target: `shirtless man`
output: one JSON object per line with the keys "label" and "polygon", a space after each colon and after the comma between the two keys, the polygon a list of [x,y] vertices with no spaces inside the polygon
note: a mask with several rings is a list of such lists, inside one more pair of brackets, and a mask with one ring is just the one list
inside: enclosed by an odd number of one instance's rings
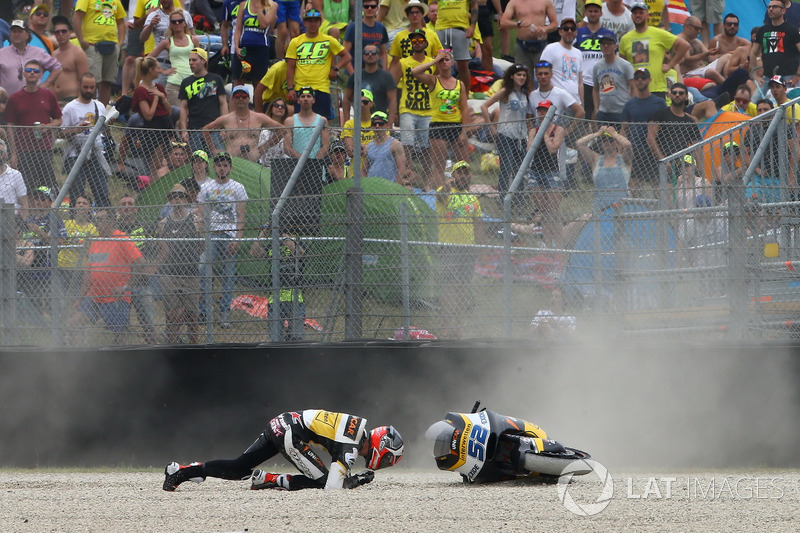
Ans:
{"label": "shirtless man", "polygon": [[698,37],[702,29],[702,23],[699,18],[692,16],[687,17],[683,26],[683,31],[677,35],[689,43],[689,51],[678,66],[684,77],[700,77],[708,79],[712,81],[718,85],[724,83],[724,78],[718,69],[719,59],[715,62],[709,62],[710,51]]}
{"label": "shirtless man", "polygon": [[[528,72],[534,72],[542,51],[547,44],[547,33],[557,30],[558,22],[555,6],[552,0],[510,0],[501,18],[499,25],[499,29],[517,29],[517,38],[514,53],[516,63],[523,64],[528,68]],[[546,19],[550,21],[548,25]]]}
{"label": "shirtless man", "polygon": [[723,33],[715,36],[711,39],[709,47],[709,60],[713,60],[727,53],[732,53],[742,46],[750,47],[751,42],[742,37],[738,37],[737,33],[739,29],[739,17],[733,13],[728,13],[723,20]]}
{"label": "shirtless man", "polygon": [[222,137],[229,154],[256,162],[259,158],[258,143],[261,128],[281,128],[282,124],[265,115],[249,109],[250,97],[249,89],[242,84],[232,89],[230,106],[232,111],[220,117],[203,127],[206,144],[216,154],[221,152],[213,141],[210,130],[221,130]]}
{"label": "shirtless man", "polygon": [[62,64],[62,73],[56,81],[53,90],[61,105],[73,99],[77,98],[80,92],[80,77],[89,70],[89,64],[87,56],[83,49],[69,41],[72,31],[72,27],[68,18],[59,15],[53,18],[53,33],[58,45],[58,49],[54,51],[53,56]]}

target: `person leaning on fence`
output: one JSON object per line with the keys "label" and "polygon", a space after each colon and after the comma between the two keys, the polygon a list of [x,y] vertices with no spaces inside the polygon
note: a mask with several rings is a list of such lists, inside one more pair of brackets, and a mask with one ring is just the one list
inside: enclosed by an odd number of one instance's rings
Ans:
{"label": "person leaning on fence", "polygon": [[[273,310],[273,291],[270,285],[268,296],[268,309],[269,337],[271,342],[302,340],[305,338],[304,322],[306,314],[306,306],[302,288],[303,282],[305,246],[296,236],[285,230],[281,230],[279,238],[280,249],[279,270],[279,280],[280,316],[276,319]],[[270,225],[265,225],[250,250],[250,255],[255,258],[268,260],[263,269],[267,275],[267,279],[271,279],[273,250],[272,249],[272,233]],[[283,325],[288,321],[288,329]]]}
{"label": "person leaning on fence", "polygon": [[[777,202],[781,200],[781,188],[786,185],[781,183],[781,151],[778,130],[769,140],[764,139],[772,117],[765,118],[757,118],[752,121],[743,141],[744,166],[748,168],[759,147],[765,145],[763,156],[750,182],[746,184],[745,197],[747,201],[762,203]],[[788,122],[781,125],[785,130],[787,152],[786,159],[788,166],[786,170],[790,185],[794,184],[798,156],[797,149],[797,133],[794,125]],[[774,106],[770,100],[762,99],[756,103],[759,116],[771,110]]]}
{"label": "person leaning on fence", "polygon": [[[95,76],[88,72],[80,78],[80,94],[63,108],[61,136],[66,138],[68,143],[63,165],[65,172],[68,176],[74,166],[83,147],[88,141],[90,133],[100,116],[105,116],[105,108],[100,100],[94,100],[97,84]],[[71,202],[84,193],[87,180],[98,207],[106,207],[110,205],[108,180],[111,170],[103,151],[103,136],[98,135],[84,162],[76,174],[68,192]]]}
{"label": "person leaning on fence", "polygon": [[17,213],[27,216],[28,202],[28,191],[21,173],[8,165],[9,154],[9,150],[6,142],[0,139],[0,202],[10,203],[14,205]]}
{"label": "person leaning on fence", "polygon": [[327,155],[330,143],[327,119],[313,110],[315,101],[315,91],[310,87],[302,87],[297,91],[296,96],[300,110],[284,120],[285,132],[284,150],[291,157],[299,158],[310,142],[315,127],[320,123],[324,124],[322,132],[316,140],[309,154],[310,158],[322,159]]}
{"label": "person leaning on fence", "polygon": [[593,170],[592,177],[595,189],[594,191],[593,210],[599,214],[629,195],[628,185],[631,172],[633,154],[631,144],[626,138],[617,133],[613,126],[602,126],[597,132],[591,133],[579,139],[576,144],[576,148],[589,166]]}
{"label": "person leaning on fence", "polygon": [[122,232],[116,229],[116,217],[111,209],[103,208],[96,213],[94,220],[99,239],[93,240],[89,248],[86,268],[79,297],[73,303],[67,323],[68,331],[75,343],[75,334],[83,335],[87,326],[101,319],[105,322],[106,326],[114,335],[114,344],[121,344],[129,324],[130,306],[130,284],[139,277],[145,266],[145,260],[134,242]]}
{"label": "person leaning on fence", "polygon": [[138,219],[138,208],[135,200],[131,195],[125,194],[120,198],[116,224],[117,229],[130,238],[143,256],[146,264],[140,275],[130,282],[130,301],[136,313],[139,324],[145,334],[147,344],[155,344],[155,326],[154,291],[150,283],[151,279],[150,275],[155,273],[156,268],[153,262],[157,253],[157,247],[151,239],[153,232],[152,225],[144,225]]}
{"label": "person leaning on fence", "polygon": [[452,169],[452,177],[436,190],[436,211],[438,218],[441,269],[440,303],[442,315],[444,336],[454,335],[458,324],[457,320],[459,312],[468,304],[469,296],[463,289],[469,285],[474,274],[475,254],[467,245],[473,245],[483,238],[482,209],[478,198],[469,191],[471,172],[469,163],[463,160],[455,163]]}
{"label": "person leaning on fence", "polygon": [[201,292],[200,288],[199,265],[205,242],[201,238],[204,234],[202,218],[190,207],[191,199],[185,187],[177,183],[166,196],[171,208],[170,213],[157,224],[156,236],[164,240],[158,242],[158,255],[155,262],[160,265],[159,272],[162,290],[162,297],[165,313],[165,326],[168,343],[174,344],[178,343],[182,326],[186,326],[189,344],[195,344],[199,341],[200,325],[198,317]]}
{"label": "person leaning on fence", "polygon": [[206,250],[201,261],[201,289],[200,316],[201,322],[205,321],[205,316],[213,311],[206,306],[205,295],[210,294],[212,287],[208,284],[209,273],[206,269],[218,266],[221,271],[221,292],[218,306],[220,327],[227,329],[231,327],[230,318],[230,310],[235,282],[236,255],[243,235],[245,224],[245,209],[248,196],[243,185],[230,177],[232,166],[232,157],[227,153],[223,152],[213,156],[215,179],[203,184],[197,200],[209,212],[212,237],[210,249]]}
{"label": "person leaning on fence", "polygon": [[230,107],[231,111],[204,126],[203,131],[206,143],[214,154],[221,153],[213,141],[211,133],[215,130],[225,130],[221,132],[228,153],[255,162],[259,159],[258,142],[261,128],[279,128],[283,125],[262,113],[258,113],[249,109],[250,99],[250,89],[243,85],[237,85],[232,89]]}

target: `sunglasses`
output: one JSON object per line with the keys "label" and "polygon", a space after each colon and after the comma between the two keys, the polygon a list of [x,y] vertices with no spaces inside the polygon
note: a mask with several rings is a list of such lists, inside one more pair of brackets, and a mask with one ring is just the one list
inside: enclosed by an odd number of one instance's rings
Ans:
{"label": "sunglasses", "polygon": [[368,100],[365,99],[361,101],[362,106],[363,105],[370,105],[372,102]]}
{"label": "sunglasses", "polygon": [[736,97],[735,102],[742,104],[749,104],[750,102],[750,100],[749,99],[741,98],[737,98]]}
{"label": "sunglasses", "polygon": [[425,43],[426,41],[426,39],[420,37],[410,38],[409,40],[412,44],[419,43]]}
{"label": "sunglasses", "polygon": [[769,4],[768,9],[785,9],[785,7],[781,5],[770,5]]}
{"label": "sunglasses", "polygon": [[725,22],[724,25],[726,26],[737,27],[740,25],[739,22]]}
{"label": "sunglasses", "polygon": [[550,62],[546,61],[543,61],[536,63],[535,67],[538,68],[552,68],[552,64]]}
{"label": "sunglasses", "polygon": [[672,96],[673,95],[685,95],[687,94],[686,91],[678,90],[675,90],[671,91]]}
{"label": "sunglasses", "polygon": [[42,17],[47,17],[49,16],[49,12],[41,10],[37,11],[36,15]]}
{"label": "sunglasses", "polygon": [[56,35],[69,33],[69,30],[65,29],[61,29],[57,30],[54,30],[53,33],[56,34]]}
{"label": "sunglasses", "polygon": [[634,80],[649,80],[650,78],[646,76],[642,75],[635,75],[634,78]]}
{"label": "sunglasses", "polygon": [[377,9],[378,6],[376,5],[371,4],[369,5],[363,5],[363,7],[365,10],[368,9]]}
{"label": "sunglasses", "polygon": [[387,124],[387,122],[383,121],[373,121],[372,124],[374,126],[382,126]]}
{"label": "sunglasses", "polygon": [[407,11],[407,14],[415,14],[422,15],[423,13],[421,10],[413,9]]}
{"label": "sunglasses", "polygon": [[185,23],[185,19],[172,19],[174,20],[170,20],[170,23],[174,25]]}
{"label": "sunglasses", "polygon": [[577,27],[575,26],[565,26],[560,29],[566,32],[572,32],[577,30]]}
{"label": "sunglasses", "polygon": [[281,103],[277,103],[272,105],[273,109],[278,108],[283,109],[287,106],[286,105]]}
{"label": "sunglasses", "polygon": [[378,53],[378,51],[372,50],[368,51],[363,51],[363,54],[366,55],[377,55]]}
{"label": "sunglasses", "polygon": [[40,69],[36,68],[26,68],[23,70],[27,73],[39,73],[40,71]]}

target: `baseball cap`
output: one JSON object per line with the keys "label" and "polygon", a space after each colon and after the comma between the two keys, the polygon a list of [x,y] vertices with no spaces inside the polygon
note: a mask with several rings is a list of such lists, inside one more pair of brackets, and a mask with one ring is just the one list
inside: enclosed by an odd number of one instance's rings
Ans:
{"label": "baseball cap", "polygon": [[189,197],[186,188],[182,185],[178,183],[174,185],[167,195],[168,200],[174,197]]}
{"label": "baseball cap", "polygon": [[639,73],[643,74],[645,76],[639,76],[639,78],[647,79],[651,79],[651,75],[649,70],[645,67],[641,67],[635,70],[634,77],[635,79]]}
{"label": "baseball cap", "polygon": [[607,41],[615,43],[619,42],[617,40],[616,34],[612,33],[608,33],[610,34],[605,34],[599,38],[599,42]]}
{"label": "baseball cap", "polygon": [[408,35],[409,40],[413,37],[420,37],[426,41],[426,42],[428,41],[427,36],[427,35],[423,29],[415,29],[417,30],[410,31]]}
{"label": "baseball cap", "polygon": [[549,100],[544,100],[537,104],[536,108],[544,108],[549,109],[554,104]]}
{"label": "baseball cap", "polygon": [[769,84],[776,83],[786,87],[786,84],[783,79],[780,75],[776,75],[772,77],[771,77],[769,81]]}
{"label": "baseball cap", "polygon": [[407,15],[409,9],[415,7],[421,9],[423,13],[423,16],[427,16],[429,11],[427,4],[424,3],[419,0],[409,0],[408,4],[405,6],[404,11]]}
{"label": "baseball cap", "polygon": [[685,163],[689,165],[695,165],[696,163],[694,157],[688,154],[683,157],[684,164]]}
{"label": "baseball cap", "polygon": [[19,19],[15,20],[13,20],[10,26],[10,28],[15,28],[15,27],[27,30],[27,28],[24,21]]}
{"label": "baseball cap", "polygon": [[304,94],[308,94],[312,96],[315,96],[315,92],[313,88],[309,86],[305,86],[300,88],[300,89],[296,91],[298,96]]}
{"label": "baseball cap", "polygon": [[388,122],[388,116],[385,112],[379,111],[375,111],[371,116],[371,121],[375,123],[376,119],[377,119],[384,122]]}
{"label": "baseball cap", "polygon": [[560,27],[562,27],[567,24],[571,24],[576,25],[576,22],[574,18],[568,17],[562,20],[559,26]]}
{"label": "baseball cap", "polygon": [[370,102],[374,102],[374,96],[371,90],[363,89],[362,88],[361,93],[362,98],[367,98]]}
{"label": "baseball cap", "polygon": [[590,5],[594,5],[602,8],[602,4],[603,4],[602,0],[585,0],[584,5],[585,7]]}
{"label": "baseball cap", "polygon": [[345,146],[342,142],[334,142],[333,144],[332,142],[329,151],[329,153],[338,152],[342,152],[347,153],[347,150]]}
{"label": "baseball cap", "polygon": [[648,4],[642,1],[639,1],[632,3],[630,8],[632,12],[635,9],[643,9],[649,11],[649,7]]}
{"label": "baseball cap", "polygon": [[236,85],[232,90],[231,95],[233,96],[234,95],[238,92],[243,92],[248,95],[248,98],[250,96],[250,92],[248,88],[244,85]]}
{"label": "baseball cap", "polygon": [[452,170],[450,171],[455,172],[461,169],[466,169],[467,171],[471,170],[470,167],[469,163],[467,161],[461,160],[452,165]]}
{"label": "baseball cap", "polygon": [[191,50],[191,53],[194,53],[200,56],[203,60],[207,62],[208,60],[208,55],[207,51],[201,48],[197,47],[196,47]]}
{"label": "baseball cap", "polygon": [[322,18],[322,15],[320,11],[316,9],[311,9],[306,12],[306,13],[303,18],[305,19],[314,18]]}
{"label": "baseball cap", "polygon": [[46,11],[49,15],[50,11],[50,7],[46,4],[42,3],[33,7],[30,11],[29,16],[35,15],[34,14],[38,11]]}
{"label": "baseball cap", "polygon": [[198,158],[201,159],[207,163],[209,160],[208,155],[205,151],[201,150],[197,150],[192,153],[191,158],[192,159]]}
{"label": "baseball cap", "polygon": [[232,158],[230,154],[226,152],[221,152],[219,153],[214,155],[213,159],[214,163],[222,160],[226,160],[230,162],[232,162]]}
{"label": "baseball cap", "polygon": [[724,151],[734,151],[734,150],[738,151],[740,147],[739,147],[738,143],[734,142],[726,142],[722,147],[723,152]]}

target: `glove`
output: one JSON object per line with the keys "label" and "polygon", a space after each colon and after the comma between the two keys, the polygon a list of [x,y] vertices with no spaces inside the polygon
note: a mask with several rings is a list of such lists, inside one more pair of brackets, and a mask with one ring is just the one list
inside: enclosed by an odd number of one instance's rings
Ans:
{"label": "glove", "polygon": [[346,478],[343,483],[343,487],[347,489],[352,489],[362,485],[364,485],[373,481],[375,476],[374,471],[370,470],[367,470],[361,473],[351,475]]}

